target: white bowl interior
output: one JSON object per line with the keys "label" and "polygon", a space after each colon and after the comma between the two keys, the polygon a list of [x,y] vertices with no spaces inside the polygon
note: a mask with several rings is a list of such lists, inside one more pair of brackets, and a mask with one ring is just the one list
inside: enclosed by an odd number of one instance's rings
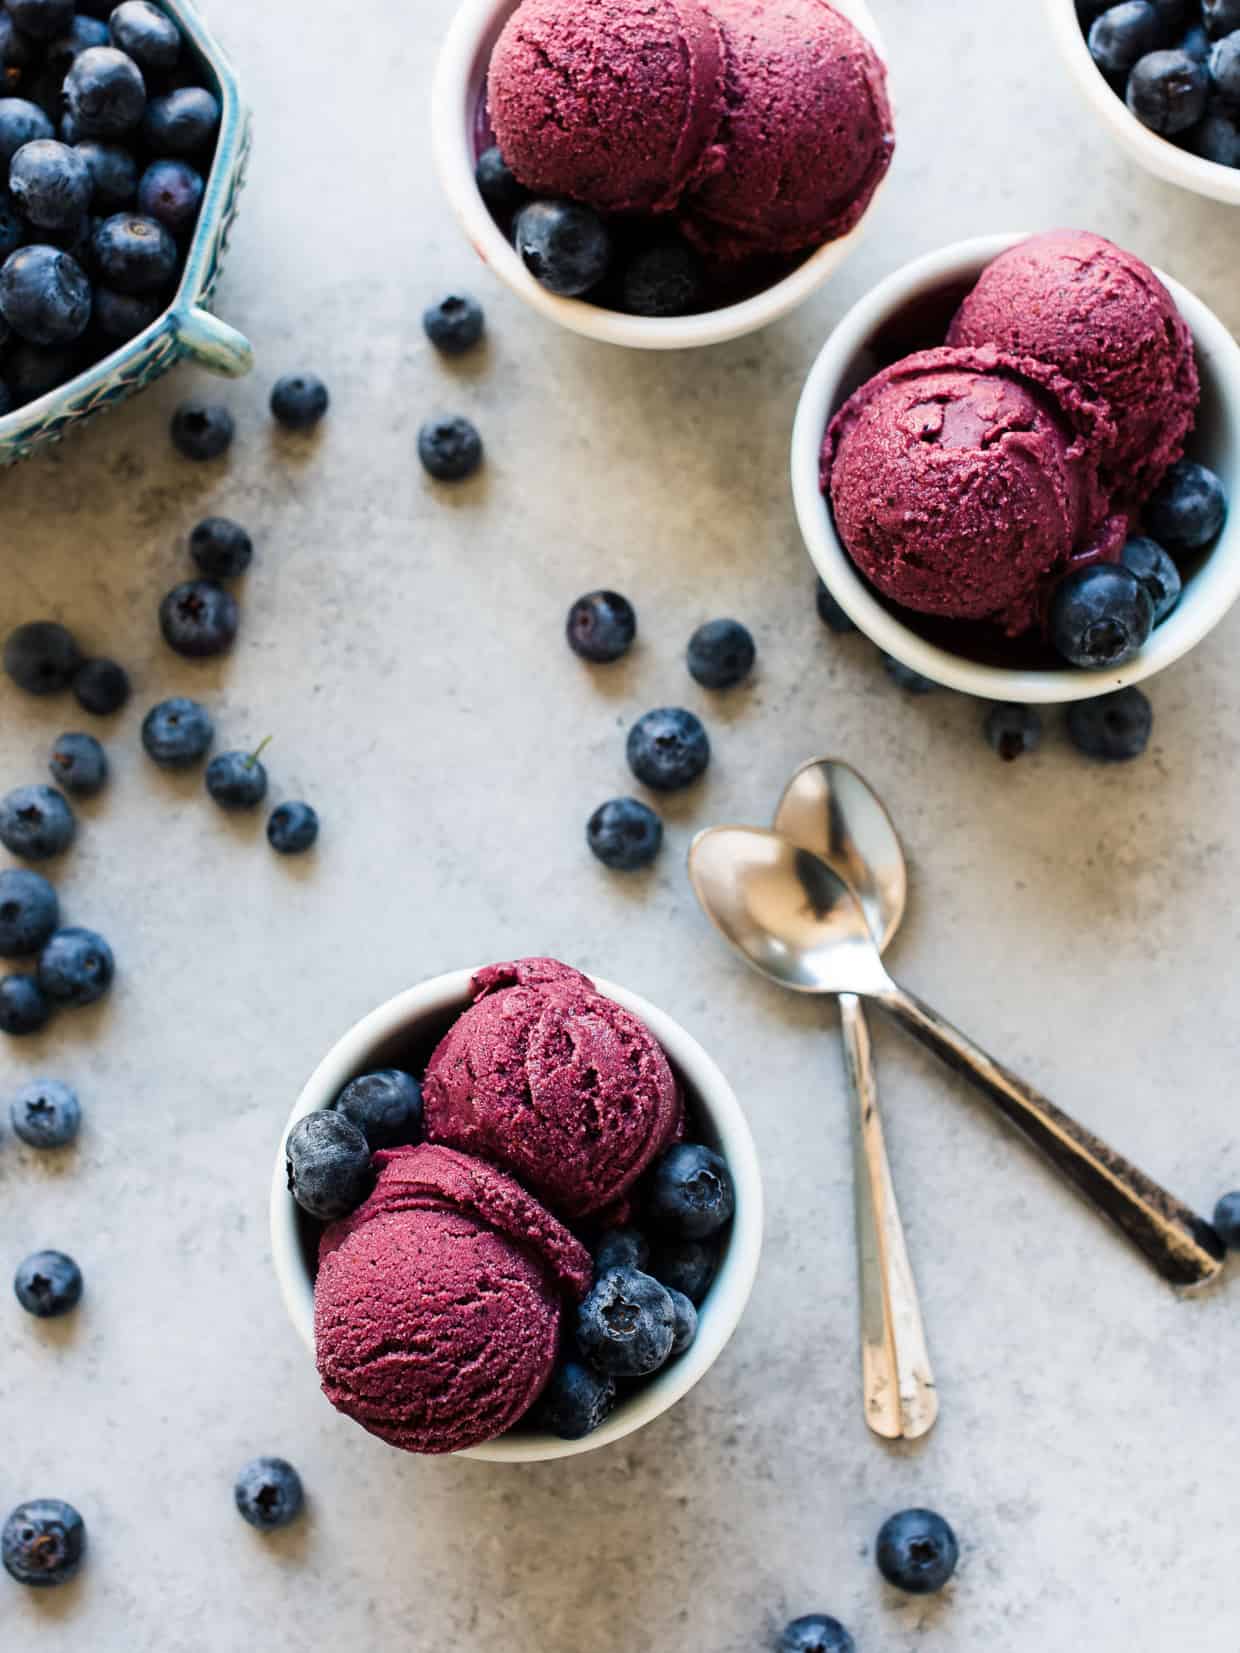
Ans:
{"label": "white bowl interior", "polygon": [[808,551],[825,584],[859,628],[888,653],[934,681],[981,698],[1028,703],[1058,703],[1091,698],[1149,678],[1183,656],[1217,624],[1240,593],[1240,348],[1210,309],[1172,278],[1159,271],[1195,338],[1202,385],[1198,424],[1187,453],[1218,472],[1235,504],[1217,544],[1187,573],[1182,601],[1133,661],[1113,671],[1087,672],[1071,668],[1011,669],[981,663],[927,640],[884,605],[857,572],[836,533],[831,511],[818,486],[820,453],[826,425],[841,405],[880,365],[872,343],[895,318],[937,291],[971,285],[986,265],[1025,235],[1008,233],[955,244],[905,266],[875,288],[841,320],[814,364],[800,400],[792,442],[792,482],[798,518]]}
{"label": "white bowl interior", "polygon": [[[761,1253],[763,1197],[756,1149],[745,1117],[726,1079],[698,1042],[667,1015],[638,996],[598,978],[595,986],[640,1019],[663,1047],[684,1085],[702,1136],[726,1158],[735,1184],[736,1210],[716,1276],[700,1310],[697,1336],[691,1348],[623,1403],[599,1429],[578,1442],[521,1430],[458,1455],[490,1462],[531,1462],[568,1457],[604,1446],[633,1433],[677,1403],[713,1365],[734,1332],[751,1294]],[[434,978],[394,998],[357,1024],[333,1047],[307,1083],[281,1133],[271,1187],[270,1218],[273,1261],[287,1312],[311,1355],[314,1350],[314,1284],[306,1247],[310,1233],[286,1187],[283,1142],[299,1118],[329,1106],[350,1078],[408,1057],[411,1046],[429,1045],[470,1002],[471,969]]]}
{"label": "white bowl interior", "polygon": [[[630,348],[657,350],[693,348],[722,342],[755,331],[793,310],[824,284],[857,246],[874,201],[860,223],[848,234],[820,248],[776,284],[736,304],[683,318],[649,318],[624,315],[581,300],[560,298],[544,289],[529,273],[481,199],[474,180],[476,120],[493,46],[520,0],[463,0],[441,49],[432,96],[432,140],[439,174],[447,196],[476,252],[512,291],[545,317],[582,336]],[[832,0],[838,9],[851,20],[886,58],[882,38],[866,0]]]}

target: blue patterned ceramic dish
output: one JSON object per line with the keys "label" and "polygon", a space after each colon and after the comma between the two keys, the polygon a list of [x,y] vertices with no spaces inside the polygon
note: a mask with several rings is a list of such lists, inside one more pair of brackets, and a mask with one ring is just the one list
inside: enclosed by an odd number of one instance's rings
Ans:
{"label": "blue patterned ceramic dish", "polygon": [[0,466],[28,456],[35,448],[60,439],[68,429],[118,404],[188,357],[212,370],[230,376],[242,376],[253,366],[253,352],[247,339],[209,312],[243,187],[251,140],[250,117],[241,100],[239,82],[226,57],[189,0],[160,0],[160,4],[178,22],[188,47],[222,104],[221,124],[213,165],[177,292],[168,309],[141,333],[70,381],[0,418]]}

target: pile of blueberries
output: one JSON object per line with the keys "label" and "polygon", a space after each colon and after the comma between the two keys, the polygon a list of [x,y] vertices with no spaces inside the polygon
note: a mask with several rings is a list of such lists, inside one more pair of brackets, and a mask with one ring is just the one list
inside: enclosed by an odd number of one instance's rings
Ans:
{"label": "pile of blueberries", "polygon": [[176,21],[149,0],[6,0],[0,11],[0,277],[0,412],[25,404],[70,379],[148,326],[163,312],[173,294],[201,205],[221,119],[220,99],[202,83],[202,70],[186,50]]}
{"label": "pile of blueberries", "polygon": [[1199,156],[1227,167],[1240,168],[1240,0],[1096,0],[1076,0],[1076,9],[1095,63],[1135,117],[1146,127]]}

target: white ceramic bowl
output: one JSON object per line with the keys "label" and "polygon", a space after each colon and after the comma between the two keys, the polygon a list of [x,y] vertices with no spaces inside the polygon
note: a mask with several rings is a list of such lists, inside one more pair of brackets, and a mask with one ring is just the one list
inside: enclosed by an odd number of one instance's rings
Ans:
{"label": "white ceramic bowl", "polygon": [[[547,1434],[516,1432],[458,1455],[493,1462],[535,1462],[568,1457],[610,1444],[638,1430],[674,1406],[710,1369],[732,1336],[751,1294],[760,1256],[763,1222],[763,1195],[756,1149],[745,1117],[727,1080],[696,1040],[667,1015],[638,996],[599,978],[594,986],[640,1019],[663,1047],[686,1088],[702,1136],[726,1158],[735,1186],[735,1213],[715,1279],[701,1307],[696,1339],[688,1351],[624,1402],[600,1428],[584,1439],[569,1442]],[[407,1058],[409,1047],[436,1039],[469,1004],[472,969],[435,977],[393,998],[359,1022],[334,1045],[304,1088],[280,1137],[271,1187],[270,1222],[273,1261],[286,1309],[309,1351],[314,1352],[314,1290],[299,1212],[286,1187],[284,1142],[293,1124],[307,1114],[329,1107],[352,1077]]]}
{"label": "white ceramic bowl", "polygon": [[1199,157],[1150,131],[1130,113],[1124,101],[1112,89],[1094,63],[1076,13],[1074,0],[1044,0],[1051,32],[1075,84],[1097,119],[1138,164],[1160,179],[1203,196],[1233,205],[1240,205],[1240,171]]}
{"label": "white ceramic bowl", "polygon": [[1059,703],[1092,698],[1147,679],[1182,657],[1220,621],[1240,594],[1240,347],[1212,311],[1171,277],[1159,272],[1194,335],[1202,384],[1198,425],[1189,442],[1189,454],[1219,473],[1234,504],[1218,543],[1187,576],[1181,602],[1136,658],[1121,668],[1094,672],[1071,668],[1011,669],[981,663],[930,642],[880,602],[856,570],[840,540],[819,483],[820,450],[828,421],[850,394],[878,368],[869,342],[908,307],[946,289],[971,285],[989,262],[1025,237],[1008,233],[955,244],[908,264],[878,285],[840,321],[814,364],[801,397],[792,440],[792,483],[798,519],[809,554],[830,592],[861,630],[886,652],[937,683],[985,699],[1026,703]]}
{"label": "white ceramic bowl", "polygon": [[[606,343],[647,350],[672,350],[715,344],[756,331],[793,310],[824,285],[858,245],[866,218],[849,233],[817,250],[786,277],[752,297],[720,309],[679,318],[649,318],[626,315],[579,300],[554,296],[532,277],[490,213],[475,184],[475,119],[493,47],[519,0],[462,0],[441,50],[432,95],[432,141],[440,178],[449,200],[474,249],[508,287],[537,312],[573,332]],[[832,0],[838,10],[848,17],[886,58],[882,38],[865,0]]]}

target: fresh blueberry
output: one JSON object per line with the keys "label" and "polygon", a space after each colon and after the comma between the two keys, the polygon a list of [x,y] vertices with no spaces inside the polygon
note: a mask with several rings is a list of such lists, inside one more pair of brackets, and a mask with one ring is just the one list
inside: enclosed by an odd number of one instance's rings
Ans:
{"label": "fresh blueberry", "polygon": [[32,38],[45,41],[52,40],[70,26],[74,18],[75,0],[6,0],[7,10],[17,28]]}
{"label": "fresh blueberry", "polygon": [[692,1301],[685,1294],[671,1289],[668,1294],[672,1302],[674,1318],[674,1336],[671,1354],[673,1358],[685,1352],[694,1342],[697,1332],[698,1318],[697,1311]]}
{"label": "fresh blueberry", "polygon": [[51,1014],[51,1007],[34,976],[15,974],[0,978],[0,1033],[15,1037],[35,1034],[46,1026]]}
{"label": "fresh blueberry", "polygon": [[0,957],[12,959],[36,955],[54,932],[59,922],[59,902],[54,886],[40,874],[25,868],[0,869]]}
{"label": "fresh blueberry", "polygon": [[1224,37],[1240,29],[1240,0],[1202,0],[1202,10],[1204,23],[1212,38],[1216,39]]}
{"label": "fresh blueberry", "polygon": [[78,1008],[93,1004],[106,995],[114,979],[115,967],[112,949],[100,934],[80,927],[58,929],[40,953],[38,969],[40,986],[48,998],[57,1004]]}
{"label": "fresh blueberry", "polygon": [[1149,0],[1158,16],[1164,42],[1174,42],[1188,25],[1190,4],[1196,11],[1196,0]]}
{"label": "fresh blueberry", "polygon": [[1154,625],[1158,626],[1168,617],[1178,604],[1182,590],[1182,579],[1177,567],[1163,547],[1150,538],[1138,536],[1127,541],[1122,553],[1122,563],[1138,578],[1148,591],[1154,606]]}
{"label": "fresh blueberry", "polygon": [[655,1248],[648,1271],[670,1291],[682,1293],[697,1307],[702,1303],[714,1278],[718,1261],[716,1248],[698,1239],[661,1243]]}
{"label": "fresh blueberry", "polygon": [[924,1595],[941,1592],[955,1572],[959,1555],[957,1540],[951,1527],[941,1516],[924,1509],[910,1509],[889,1517],[880,1530],[876,1545],[876,1562],[884,1578],[895,1587],[909,1594]]}
{"label": "fresh blueberry", "polygon": [[594,812],[587,825],[587,842],[593,854],[605,865],[614,870],[631,871],[646,867],[655,859],[662,845],[663,827],[658,815],[646,804],[629,796],[607,801]]}
{"label": "fresh blueberry", "polygon": [[69,793],[76,796],[90,797],[96,795],[105,785],[108,775],[108,763],[104,749],[93,735],[71,732],[62,734],[53,746],[49,761],[49,768],[53,778]]}
{"label": "fresh blueberry", "polygon": [[1143,125],[1163,136],[1170,137],[1185,133],[1202,119],[1206,111],[1210,77],[1203,63],[1180,50],[1165,50],[1151,53],[1140,59],[1129,75],[1126,94],[1127,107]]}
{"label": "fresh blueberry", "polygon": [[593,663],[611,663],[622,657],[633,645],[637,632],[637,616],[632,604],[623,596],[613,591],[597,590],[578,598],[569,610],[566,626],[567,641],[576,654]]}
{"label": "fresh blueberry", "polygon": [[278,854],[290,856],[307,852],[316,844],[319,835],[320,825],[318,814],[309,804],[302,801],[292,801],[280,805],[272,812],[267,825],[268,842]]}
{"label": "fresh blueberry", "polygon": [[[58,107],[64,82],[74,63],[84,50],[109,45],[109,33],[107,25],[100,19],[77,14],[73,19],[69,27],[48,44],[45,62],[48,77],[55,94]],[[56,113],[49,103],[49,112]]]}
{"label": "fresh blueberry", "polygon": [[224,811],[233,812],[256,808],[267,797],[268,775],[256,752],[230,751],[216,756],[208,764],[205,775],[206,791]]}
{"label": "fresh blueberry", "polygon": [[147,168],[138,185],[137,204],[139,213],[160,223],[176,238],[185,235],[196,222],[205,187],[202,175],[182,159],[168,159],[154,162]]}
{"label": "fresh blueberry", "polygon": [[1172,554],[1182,555],[1203,549],[1212,543],[1221,531],[1227,514],[1227,501],[1222,482],[1216,474],[1204,466],[1188,460],[1181,460],[1171,468],[1145,509],[1144,522],[1149,534]]}
{"label": "fresh blueberry", "polygon": [[183,457],[199,462],[215,460],[227,452],[232,443],[235,431],[233,418],[225,407],[193,398],[182,403],[175,412],[169,428],[173,444]]}
{"label": "fresh blueberry", "polygon": [[797,1618],[785,1627],[776,1645],[776,1653],[856,1653],[856,1645],[852,1636],[838,1620],[826,1615],[815,1614]]}
{"label": "fresh blueberry", "polygon": [[252,541],[247,531],[236,521],[223,517],[209,517],[198,523],[190,535],[190,554],[203,575],[212,580],[232,579],[243,575],[251,564],[253,553]]}
{"label": "fresh blueberry", "polygon": [[80,353],[74,345],[45,348],[23,342],[10,348],[3,362],[4,379],[14,406],[25,405],[67,381],[77,372],[81,361]]}
{"label": "fresh blueberry", "polygon": [[534,1410],[533,1421],[546,1432],[567,1440],[582,1439],[596,1430],[612,1412],[616,1403],[617,1387],[614,1377],[600,1373],[571,1358],[563,1361],[556,1367]]}
{"label": "fresh blueberry", "polygon": [[70,255],[83,270],[89,272],[93,257],[93,238],[97,220],[88,213],[67,229],[42,229],[37,233],[40,241]]}
{"label": "fresh blueberry", "polygon": [[91,285],[80,264],[66,252],[48,245],[32,245],[20,248],[7,259],[0,271],[0,314],[18,336],[29,343],[41,347],[67,344],[81,337],[89,323],[92,303]]}
{"label": "fresh blueberry", "polygon": [[883,666],[887,674],[896,685],[910,695],[921,697],[936,692],[939,686],[936,682],[911,668],[893,656],[883,652],[882,657]]}
{"label": "fresh blueberry", "polygon": [[130,697],[130,685],[128,675],[120,665],[106,657],[85,661],[72,678],[73,693],[83,709],[97,716],[110,716],[124,707]]}
{"label": "fresh blueberry", "polygon": [[240,1514],[252,1526],[265,1532],[289,1526],[300,1514],[304,1505],[304,1493],[301,1480],[296,1470],[283,1458],[261,1457],[245,1465],[237,1477],[234,1490],[236,1506]]}
{"label": "fresh blueberry", "polygon": [[239,626],[239,607],[234,597],[221,586],[209,580],[196,580],[181,584],[168,593],[160,604],[159,618],[162,635],[169,647],[182,656],[190,658],[207,658],[226,652],[235,640]]}
{"label": "fresh blueberry", "polygon": [[1210,38],[1203,24],[1193,23],[1178,42],[1179,49],[1199,61],[1206,62],[1209,58],[1211,47]]}
{"label": "fresh blueberry", "polygon": [[625,266],[621,280],[621,300],[624,310],[634,315],[658,318],[668,318],[688,315],[702,308],[704,283],[701,265],[691,249],[681,241],[655,245],[638,252]]}
{"label": "fresh blueberry", "polygon": [[319,1111],[306,1116],[293,1126],[286,1141],[286,1169],[289,1190],[299,1207],[321,1222],[330,1222],[346,1216],[365,1201],[372,1187],[371,1154],[364,1132],[352,1121],[336,1111]]}
{"label": "fresh blueberry", "polygon": [[1073,703],[1067,709],[1067,729],[1073,744],[1087,756],[1105,761],[1117,762],[1135,759],[1145,751],[1152,731],[1153,719],[1152,709],[1146,696],[1136,687],[1128,687],[1107,695]]}
{"label": "fresh blueberry", "polygon": [[506,164],[498,147],[493,146],[481,154],[477,162],[475,176],[478,189],[484,200],[494,213],[502,217],[515,212],[528,198],[528,193]]}
{"label": "fresh blueberry", "polygon": [[372,1150],[417,1143],[423,1134],[423,1106],[422,1089],[416,1078],[403,1070],[387,1069],[367,1074],[351,1081],[340,1094],[333,1107],[361,1130]]}
{"label": "fresh blueberry", "polygon": [[476,472],[482,462],[483,452],[482,440],[476,428],[469,420],[459,416],[432,420],[422,426],[418,438],[418,451],[421,462],[428,473],[438,481],[453,482],[464,480]]}
{"label": "fresh blueberry", "polygon": [[86,164],[92,182],[92,206],[102,214],[114,214],[129,208],[135,201],[139,178],[137,164],[131,152],[123,146],[89,139],[76,144],[76,151]]}
{"label": "fresh blueberry", "polygon": [[751,633],[741,623],[731,619],[721,619],[704,624],[693,634],[688,647],[687,663],[690,674],[699,684],[709,689],[720,690],[736,686],[749,676],[756,659],[756,649]]}
{"label": "fresh blueberry", "polygon": [[46,113],[36,103],[20,98],[2,98],[0,102],[0,158],[6,171],[17,151],[31,141],[50,139],[56,136],[55,128]]}
{"label": "fresh blueberry", "polygon": [[482,307],[469,295],[452,294],[426,309],[423,316],[423,326],[429,341],[442,353],[451,356],[462,355],[480,343],[485,330],[485,317]]}
{"label": "fresh blueberry", "polygon": [[145,81],[137,64],[126,54],[108,45],[83,51],[76,59],[64,82],[64,93],[70,113],[83,137],[116,138],[131,132],[142,123],[147,106]]}
{"label": "fresh blueberry", "polygon": [[1224,106],[1234,111],[1240,109],[1240,29],[1215,42],[1209,57],[1209,75]]}
{"label": "fresh blueberry", "polygon": [[581,296],[597,285],[606,276],[612,257],[612,238],[603,220],[587,206],[568,201],[546,200],[531,202],[517,216],[514,233],[516,249],[527,270],[549,291],[563,297]]}
{"label": "fresh blueberry", "polygon": [[856,625],[836,600],[823,581],[818,579],[816,591],[816,603],[818,615],[823,624],[838,635],[844,635],[854,632],[858,629]]}
{"label": "fresh blueberry", "polygon": [[1234,168],[1240,167],[1240,113],[1233,117],[1221,105],[1209,109],[1202,123],[1186,136],[1185,143],[1193,153],[1216,164]]}
{"label": "fresh blueberry", "polygon": [[614,1377],[638,1377],[652,1373],[664,1365],[671,1354],[675,1333],[675,1315],[670,1294],[656,1280],[634,1268],[613,1269],[598,1279],[578,1311],[576,1333],[578,1347],[585,1358],[595,1369]]}
{"label": "fresh blueberry", "polygon": [[142,125],[142,135],[147,146],[153,153],[189,157],[203,153],[212,145],[219,125],[221,110],[219,100],[209,91],[199,86],[177,89],[148,103]]}
{"label": "fresh blueberry", "polygon": [[67,1085],[58,1080],[36,1079],[23,1084],[11,1101],[10,1114],[13,1130],[22,1142],[36,1149],[49,1150],[66,1147],[75,1140],[80,1130],[81,1110],[77,1094]]}
{"label": "fresh blueberry", "polygon": [[287,430],[298,432],[308,431],[316,427],[328,411],[330,399],[327,385],[316,375],[306,371],[280,377],[273,388],[270,399],[270,410],[277,422]]}
{"label": "fresh blueberry", "polygon": [[48,695],[60,692],[67,688],[81,664],[81,655],[75,639],[65,627],[53,621],[33,621],[17,627],[6,639],[3,654],[4,669],[19,688],[32,695]]}
{"label": "fresh blueberry", "polygon": [[123,0],[110,15],[110,35],[115,46],[133,59],[144,73],[153,72],[160,73],[174,68],[180,55],[181,37],[176,23],[164,12],[146,0]]}
{"label": "fresh blueberry", "polygon": [[79,1268],[72,1258],[58,1251],[46,1250],[29,1255],[18,1267],[14,1281],[14,1290],[20,1304],[28,1313],[43,1319],[56,1318],[71,1312],[82,1298],[83,1279]]}
{"label": "fresh blueberry", "polygon": [[1114,668],[1132,659],[1148,640],[1154,624],[1154,603],[1145,585],[1126,567],[1109,564],[1096,564],[1070,572],[1059,584],[1052,599],[1049,618],[1049,632],[1052,645],[1070,664],[1085,669]]}
{"label": "fresh blueberry", "polygon": [[86,1530],[81,1516],[74,1507],[60,1500],[41,1498],[18,1505],[7,1518],[0,1539],[0,1557],[7,1572],[17,1583],[34,1588],[52,1588],[68,1582],[80,1569],[86,1545]]}
{"label": "fresh blueberry", "polygon": [[6,194],[0,197],[0,265],[25,241],[26,227],[11,200]]}
{"label": "fresh blueberry", "polygon": [[1225,1194],[1217,1203],[1213,1217],[1213,1225],[1225,1245],[1231,1250],[1240,1250],[1240,1191]]}
{"label": "fresh blueberry", "polygon": [[62,141],[75,147],[83,140],[84,136],[74,116],[67,109],[60,117],[56,127],[56,133]]}
{"label": "fresh blueberry", "polygon": [[647,1199],[651,1220],[661,1231],[682,1239],[704,1240],[722,1229],[732,1218],[735,1206],[734,1186],[726,1162],[717,1152],[703,1145],[686,1143],[673,1146],[657,1162],[649,1180]]}
{"label": "fresh blueberry", "polygon": [[0,842],[14,855],[33,861],[49,859],[63,853],[72,842],[76,831],[76,820],[70,805],[61,793],[48,786],[33,785],[16,788],[0,799]]}
{"label": "fresh blueberry", "polygon": [[1094,22],[1089,33],[1089,49],[1097,66],[1107,75],[1126,76],[1141,58],[1159,49],[1163,43],[1163,29],[1157,10],[1146,0],[1124,0],[1106,11]]}
{"label": "fresh blueberry", "polygon": [[649,1259],[649,1246],[643,1235],[634,1228],[621,1227],[610,1229],[604,1232],[594,1247],[595,1274],[601,1275],[615,1268],[645,1270]]}
{"label": "fresh blueberry", "polygon": [[0,87],[7,91],[16,91],[27,77],[25,72],[33,67],[37,59],[37,50],[33,42],[17,28],[8,12],[3,10],[0,14]]}
{"label": "fresh blueberry", "polygon": [[162,768],[183,768],[193,765],[203,757],[211,744],[214,734],[213,723],[205,708],[193,699],[175,697],[157,704],[149,711],[142,725],[142,741],[147,754]]}
{"label": "fresh blueberry", "polygon": [[1087,33],[1094,21],[1114,4],[1116,0],[1075,0],[1075,7],[1078,19],[1084,32]]}
{"label": "fresh blueberry", "polygon": [[1036,751],[1040,744],[1042,735],[1042,721],[1037,709],[1026,705],[995,703],[987,710],[984,726],[987,741],[1004,761],[1009,762]]}
{"label": "fresh blueberry", "polygon": [[627,757],[630,767],[637,779],[654,790],[673,791],[689,786],[703,774],[710,762],[710,743],[703,725],[693,713],[681,708],[659,708],[647,713],[634,724],[627,738]]}
{"label": "fresh blueberry", "polygon": [[95,287],[94,325],[100,335],[109,342],[123,342],[135,337],[153,323],[167,307],[163,298],[119,293],[105,287]]}
{"label": "fresh blueberry", "polygon": [[16,152],[10,165],[10,192],[21,214],[38,229],[65,230],[80,224],[91,202],[94,183],[90,169],[79,151],[53,139],[42,139],[26,144]]}
{"label": "fresh blueberry", "polygon": [[120,293],[147,294],[163,287],[175,273],[178,261],[177,245],[166,228],[153,218],[137,213],[116,213],[102,220],[95,229],[92,239],[92,255],[102,284]]}

